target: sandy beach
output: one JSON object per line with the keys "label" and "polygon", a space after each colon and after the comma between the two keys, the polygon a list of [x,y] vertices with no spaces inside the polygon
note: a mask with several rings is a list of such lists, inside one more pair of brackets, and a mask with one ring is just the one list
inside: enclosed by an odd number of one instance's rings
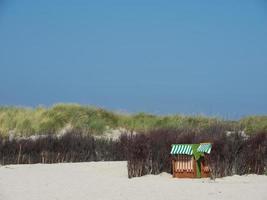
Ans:
{"label": "sandy beach", "polygon": [[152,199],[158,200],[167,199],[171,200],[174,199],[186,199],[190,200],[195,199],[201,200],[216,199],[216,200],[223,199],[232,200],[245,199],[262,200],[267,199],[267,176],[261,176],[255,175],[226,177],[221,179],[212,180],[208,179],[173,179],[170,174],[163,173],[159,175],[149,175],[139,178],[127,179],[127,162],[90,162],[88,163],[72,163],[50,164],[16,165],[0,166],[0,199],[3,200],[49,200],[75,200],[79,199],[110,200]]}

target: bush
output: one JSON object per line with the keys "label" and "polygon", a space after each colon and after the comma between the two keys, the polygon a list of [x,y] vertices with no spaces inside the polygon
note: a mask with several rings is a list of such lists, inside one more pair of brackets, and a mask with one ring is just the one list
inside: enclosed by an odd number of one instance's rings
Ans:
{"label": "bush", "polygon": [[79,132],[70,132],[61,137],[57,137],[52,135],[48,135],[43,137],[39,137],[36,139],[19,139],[9,140],[6,138],[0,138],[0,165],[13,164],[21,164],[44,163],[73,162],[98,161],[103,160],[107,161],[112,160],[126,160],[126,156],[124,152],[125,151],[121,151],[123,144],[122,142],[99,138],[97,139],[92,136],[87,136]]}
{"label": "bush", "polygon": [[[6,137],[0,137],[0,165],[11,164],[52,163],[63,162],[73,162],[96,161],[102,160],[106,161],[127,160],[128,174],[129,178],[141,176],[148,174],[158,174],[162,172],[166,172],[171,173],[171,160],[172,158],[170,154],[171,144],[184,143],[189,144],[205,142],[212,142],[212,149],[211,153],[208,157],[209,164],[212,170],[212,175],[214,178],[237,174],[241,175],[250,173],[263,174],[266,172],[267,157],[267,131],[261,131],[246,137],[239,131],[239,127],[216,121],[203,128],[167,128],[149,129],[137,134],[123,134],[116,140],[95,137],[89,132],[83,133],[84,129],[73,129],[62,136],[58,136],[53,132],[44,132],[46,136],[39,136],[35,139],[10,139]],[[15,126],[12,121],[9,126]]]}
{"label": "bush", "polygon": [[171,148],[171,144],[180,143],[190,144],[195,143],[208,142],[212,142],[212,150],[208,160],[212,171],[212,178],[221,177],[236,174],[242,175],[251,173],[260,174],[264,174],[267,160],[267,133],[263,132],[255,134],[247,138],[238,132],[233,132],[227,135],[225,131],[226,127],[220,126],[213,128],[218,132],[208,132],[204,133],[191,131],[187,129],[164,129],[154,130],[147,134],[143,134],[129,137],[128,141],[131,145],[127,152],[128,166],[128,175],[130,178],[147,174],[158,174],[162,172],[171,172],[171,157],[170,152]]}

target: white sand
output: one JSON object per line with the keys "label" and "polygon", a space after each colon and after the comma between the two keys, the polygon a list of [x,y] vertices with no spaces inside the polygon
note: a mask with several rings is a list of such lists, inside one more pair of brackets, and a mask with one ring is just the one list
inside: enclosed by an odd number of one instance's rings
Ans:
{"label": "white sand", "polygon": [[0,200],[80,200],[88,199],[95,200],[123,200],[132,199],[137,200],[141,199],[170,200],[181,200],[186,199],[191,200],[195,199],[200,200],[218,200],[222,199],[231,200],[239,200],[237,199],[247,200],[251,199],[256,200],[267,200],[267,176],[261,176],[253,175],[228,177],[214,181],[207,179],[174,179],[170,175],[165,173],[156,176],[152,175],[131,179],[127,179],[126,162],[91,162],[89,163],[45,164],[25,165],[12,165],[0,167]]}

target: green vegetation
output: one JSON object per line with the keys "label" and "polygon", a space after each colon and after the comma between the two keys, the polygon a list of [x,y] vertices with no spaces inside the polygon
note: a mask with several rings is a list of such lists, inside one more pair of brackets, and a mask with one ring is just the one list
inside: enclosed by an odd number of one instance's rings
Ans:
{"label": "green vegetation", "polygon": [[86,134],[102,134],[106,131],[111,129],[122,128],[126,129],[130,131],[146,132],[152,129],[162,128],[183,129],[204,130],[218,124],[229,127],[229,131],[236,130],[245,130],[246,133],[252,133],[267,129],[267,116],[254,116],[245,118],[238,121],[229,121],[221,119],[202,116],[190,116],[176,115],[160,116],[143,113],[133,114],[122,114],[109,111],[99,108],[88,106],[83,106],[76,104],[57,104],[49,108],[41,107],[34,108],[14,107],[0,107],[0,135],[5,136],[12,134],[19,136],[28,136],[38,134],[57,134],[64,129],[69,128],[81,131]]}
{"label": "green vegetation", "polygon": [[50,108],[39,107],[35,109],[27,108],[8,107],[4,107],[0,108],[0,132],[5,135],[12,132],[16,135],[23,136],[27,136],[35,134],[50,134],[59,133],[63,129],[69,125],[72,128],[81,130],[86,133],[90,133],[97,134],[103,133],[107,127],[113,128],[117,127],[118,116],[110,112],[100,109],[86,106],[82,106],[74,104],[58,104]]}
{"label": "green vegetation", "polygon": [[254,132],[261,131],[266,131],[267,129],[267,116],[251,116],[244,118],[240,120],[240,124],[243,128],[244,127],[245,132],[249,133],[250,134]]}

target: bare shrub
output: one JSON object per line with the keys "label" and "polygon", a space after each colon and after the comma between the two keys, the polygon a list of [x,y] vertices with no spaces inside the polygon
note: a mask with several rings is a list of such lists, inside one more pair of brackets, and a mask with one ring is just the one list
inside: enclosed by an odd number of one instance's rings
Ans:
{"label": "bare shrub", "polygon": [[147,135],[142,134],[138,136],[131,136],[128,140],[129,145],[127,150],[128,170],[128,175],[130,178],[147,174],[158,174],[162,172],[171,172],[171,155],[170,157],[171,144],[180,143],[193,144],[191,143],[212,142],[212,149],[211,153],[207,158],[212,171],[212,178],[228,176],[235,174],[241,175],[250,173],[263,174],[266,169],[267,156],[267,139],[266,132],[255,134],[249,137],[245,137],[239,132],[232,131],[231,134],[227,134],[226,127],[220,125],[217,127],[215,126],[210,129],[214,131],[205,131],[204,133],[198,132],[194,132],[194,130],[168,129],[151,130]]}
{"label": "bare shrub", "polygon": [[36,140],[29,139],[11,140],[0,138],[0,164],[4,165],[9,164],[21,164],[44,163],[72,162],[98,161],[103,160],[126,160],[126,154],[121,149],[121,144],[119,141],[115,141],[106,139],[96,139],[92,136],[86,136],[78,132],[71,132],[60,137],[49,135],[35,139]]}
{"label": "bare shrub", "polygon": [[50,163],[66,162],[105,161],[127,160],[128,174],[128,178],[142,176],[148,174],[158,174],[162,172],[166,172],[171,173],[171,157],[170,152],[171,148],[171,144],[184,143],[190,144],[195,143],[208,142],[212,142],[212,149],[211,153],[207,158],[212,171],[212,178],[221,177],[236,174],[240,175],[249,173],[262,174],[266,171],[267,153],[267,132],[261,132],[253,134],[246,138],[238,131],[232,129],[231,134],[226,133],[229,127],[220,124],[214,124],[208,129],[200,130],[185,128],[187,129],[157,129],[151,130],[145,133],[133,134],[122,134],[117,140],[98,138],[88,135],[82,134],[82,132],[73,130],[59,137],[52,134],[48,134],[44,137],[38,137],[34,139],[11,139],[0,137],[0,165],[13,164]]}

